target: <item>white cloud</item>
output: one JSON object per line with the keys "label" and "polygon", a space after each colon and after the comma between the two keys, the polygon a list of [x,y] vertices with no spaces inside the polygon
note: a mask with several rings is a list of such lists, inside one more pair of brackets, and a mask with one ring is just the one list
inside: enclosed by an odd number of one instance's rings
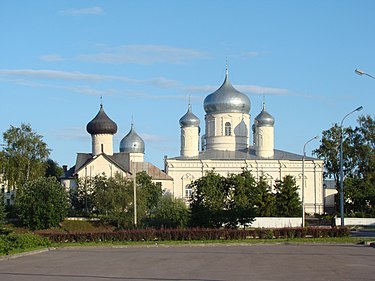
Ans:
{"label": "white cloud", "polygon": [[104,81],[121,81],[127,83],[140,84],[144,84],[151,85],[163,88],[171,88],[178,87],[179,83],[178,81],[169,79],[162,77],[158,77],[150,79],[134,79],[122,76],[107,75],[95,74],[90,74],[79,72],[72,72],[52,70],[45,70],[23,69],[0,69],[0,77],[2,76],[16,78],[31,79],[60,80],[83,81],[95,81],[99,82]]}
{"label": "white cloud", "polygon": [[89,137],[84,127],[67,127],[63,128],[59,128],[59,130],[56,130],[51,133],[56,137],[60,139],[72,141],[72,140],[83,141],[87,141],[87,140]]}
{"label": "white cloud", "polygon": [[97,6],[95,6],[93,7],[84,8],[78,9],[69,9],[60,11],[60,14],[67,15],[75,16],[86,15],[102,15],[104,12],[102,8]]}
{"label": "white cloud", "polygon": [[191,49],[178,48],[162,45],[125,45],[117,47],[108,47],[101,45],[102,50],[100,52],[93,54],[83,54],[76,57],[77,60],[101,63],[118,64],[132,63],[137,64],[143,64],[166,63],[179,64],[194,59],[206,58],[210,56],[202,51]]}
{"label": "white cloud", "polygon": [[61,56],[57,54],[51,54],[49,55],[44,55],[39,57],[39,59],[43,60],[44,61],[51,62],[64,61],[65,59]]}
{"label": "white cloud", "polygon": [[235,85],[235,88],[242,92],[249,92],[255,94],[261,94],[280,95],[293,95],[289,90],[282,88],[277,88],[265,87],[254,85]]}
{"label": "white cloud", "polygon": [[145,142],[158,142],[167,141],[170,139],[166,138],[168,137],[155,135],[149,134],[143,133],[143,134],[141,133],[140,135]]}

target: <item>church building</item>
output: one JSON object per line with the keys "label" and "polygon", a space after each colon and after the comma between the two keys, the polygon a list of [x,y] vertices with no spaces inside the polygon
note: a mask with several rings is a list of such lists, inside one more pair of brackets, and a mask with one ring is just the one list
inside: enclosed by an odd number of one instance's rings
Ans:
{"label": "church building", "polygon": [[123,137],[119,145],[119,152],[113,152],[113,136],[117,131],[117,124],[108,117],[101,103],[100,109],[96,116],[87,124],[86,129],[91,136],[92,142],[92,153],[77,153],[76,164],[68,170],[65,166],[64,169],[64,174],[60,181],[68,189],[77,187],[77,179],[94,177],[98,175],[104,175],[107,177],[113,177],[116,173],[132,180],[137,173],[144,171],[151,177],[153,182],[159,185],[164,189],[170,189],[173,184],[173,179],[151,163],[144,161],[145,149],[145,144],[142,138],[136,132],[132,123],[129,133]]}
{"label": "church building", "polygon": [[[192,193],[190,185],[193,181],[205,175],[207,171],[214,171],[223,176],[234,173],[240,173],[245,169],[252,172],[256,179],[263,177],[271,187],[288,175],[293,176],[296,180],[301,195],[302,180],[304,183],[305,212],[311,214],[324,212],[323,175],[323,160],[310,157],[306,157],[304,163],[304,179],[302,175],[302,155],[292,153],[280,150],[274,148],[274,133],[275,119],[266,109],[265,102],[261,111],[254,119],[252,127],[250,113],[251,105],[249,97],[233,87],[228,78],[228,69],[226,71],[224,82],[217,90],[206,97],[203,104],[205,112],[204,134],[200,135],[200,119],[195,115],[189,101],[188,110],[179,121],[181,132],[181,147],[179,156],[170,158],[166,156],[164,160],[166,174],[173,178],[173,184],[169,190],[175,197],[184,198],[187,203]],[[250,136],[250,127],[252,134],[252,140]]]}

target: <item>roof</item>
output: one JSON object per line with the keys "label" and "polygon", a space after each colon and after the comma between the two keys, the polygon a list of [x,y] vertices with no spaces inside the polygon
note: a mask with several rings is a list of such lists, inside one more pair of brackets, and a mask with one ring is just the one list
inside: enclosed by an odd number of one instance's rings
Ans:
{"label": "roof", "polygon": [[98,155],[93,156],[92,154],[86,153],[78,153],[75,168],[74,174],[76,174],[82,169],[90,163],[94,161],[99,157],[104,157],[105,159],[113,164],[123,171],[131,174],[131,172],[127,171],[126,167],[124,166],[125,162],[121,162],[123,163],[117,161],[116,157],[111,156],[104,153],[102,153]]}
{"label": "roof", "polygon": [[235,112],[244,113],[248,114],[250,110],[250,100],[248,96],[240,92],[232,86],[228,78],[228,70],[226,73],[225,79],[222,85],[217,90],[206,97],[204,101],[204,109],[207,114],[212,113],[231,113]]}
{"label": "roof", "polygon": [[[159,168],[148,162],[133,162],[133,168],[132,166],[133,170],[135,165],[135,169],[136,173],[141,172],[145,172],[154,180],[173,180],[173,178],[165,173],[165,172],[159,169]],[[134,171],[135,170],[131,171],[134,172]]]}
{"label": "roof", "polygon": [[198,117],[192,113],[192,109],[190,104],[189,102],[188,110],[185,114],[185,115],[180,118],[179,122],[181,127],[198,127],[200,123],[200,121]]}
{"label": "roof", "polygon": [[132,123],[131,128],[131,129],[127,135],[120,141],[120,145],[119,148],[120,152],[145,153],[145,144],[143,140],[136,132]]}
{"label": "roof", "polygon": [[[123,171],[131,175],[134,171],[133,170],[129,171],[126,166],[128,156],[127,153],[116,153],[112,155],[107,155],[103,153],[96,156],[92,156],[92,154],[86,153],[78,153],[77,156],[76,165],[72,169],[74,168],[74,172],[73,175],[77,173],[78,171],[82,169],[90,163],[94,161],[97,157],[102,156]],[[152,164],[148,162],[133,162],[136,166],[136,172],[145,171],[150,177],[151,175],[152,180],[173,180],[173,178],[168,175],[163,171],[158,168]]]}
{"label": "roof", "polygon": [[102,104],[101,103],[99,113],[94,117],[94,119],[89,122],[86,127],[88,133],[92,135],[99,134],[115,134],[117,131],[117,124],[109,118],[105,112],[104,112]]}
{"label": "roof", "polygon": [[[256,155],[254,148],[250,147],[251,148],[245,150],[239,151],[231,151],[213,150],[203,151],[199,153],[199,156],[195,157],[182,157],[180,156],[172,158],[167,159],[184,160],[290,160],[294,161],[298,160],[302,160],[303,155],[293,153],[280,150],[274,149],[274,156],[269,158],[263,158]],[[319,159],[311,157],[306,157],[305,160],[319,160]]]}
{"label": "roof", "polygon": [[272,115],[268,113],[265,109],[264,105],[263,108],[261,112],[255,117],[255,124],[257,127],[268,126],[274,126],[275,121]]}

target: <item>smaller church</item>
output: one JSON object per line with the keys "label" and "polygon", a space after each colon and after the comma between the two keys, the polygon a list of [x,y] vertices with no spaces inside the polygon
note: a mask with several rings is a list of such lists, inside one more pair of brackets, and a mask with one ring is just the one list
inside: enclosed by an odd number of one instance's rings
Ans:
{"label": "smaller church", "polygon": [[112,120],[108,116],[105,112],[101,103],[99,111],[95,117],[87,124],[86,129],[91,136],[92,142],[92,146],[91,153],[77,153],[76,161],[75,165],[68,170],[67,167],[64,167],[64,174],[61,178],[61,183],[68,189],[77,187],[77,178],[88,178],[103,174],[108,177],[112,177],[117,173],[127,178],[132,179],[137,173],[145,171],[151,177],[153,182],[159,185],[164,189],[170,189],[173,184],[173,179],[151,163],[144,161],[145,149],[145,144],[142,138],[136,132],[132,123],[129,133],[123,137],[119,145],[119,152],[114,152],[113,147],[113,137],[117,132],[117,124]]}

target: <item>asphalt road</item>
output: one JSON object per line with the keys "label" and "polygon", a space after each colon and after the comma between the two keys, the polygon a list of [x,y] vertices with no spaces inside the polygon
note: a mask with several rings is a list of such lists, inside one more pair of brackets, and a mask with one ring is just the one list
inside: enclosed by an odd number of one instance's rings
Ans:
{"label": "asphalt road", "polygon": [[71,248],[59,249],[33,255],[4,260],[0,260],[0,280],[26,280],[30,281],[59,280],[100,280],[147,280],[185,281],[190,280],[196,281],[275,280],[341,280],[375,280],[375,248],[356,245],[341,245],[272,244],[268,245],[230,245],[134,247],[122,248]]}

